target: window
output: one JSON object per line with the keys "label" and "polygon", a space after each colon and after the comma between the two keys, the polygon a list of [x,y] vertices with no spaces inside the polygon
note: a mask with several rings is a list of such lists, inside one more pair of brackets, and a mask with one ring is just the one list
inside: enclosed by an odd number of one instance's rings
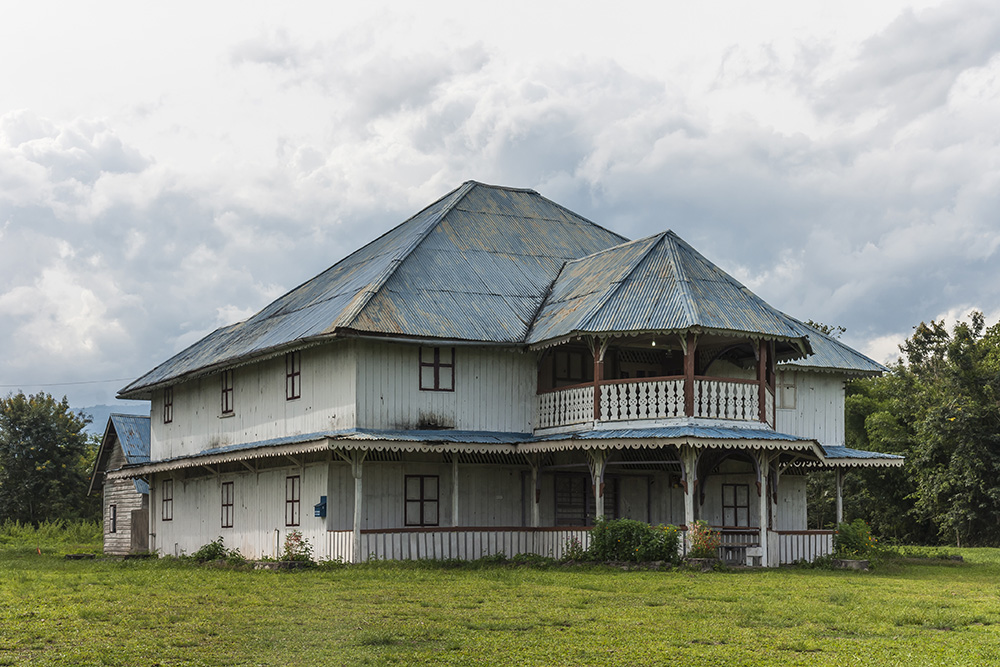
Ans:
{"label": "window", "polygon": [[455,348],[425,347],[419,347],[419,359],[420,389],[431,391],[454,391],[454,376]]}
{"label": "window", "polygon": [[[591,478],[589,474],[559,473],[554,476],[555,500],[555,526],[581,526],[592,525],[596,509]],[[604,514],[607,519],[619,519],[618,504],[618,486],[619,478],[606,475],[604,493]]]}
{"label": "window", "polygon": [[286,481],[285,508],[285,522],[286,526],[300,526],[300,495],[301,489],[299,476],[287,476]]}
{"label": "window", "polygon": [[777,388],[778,392],[778,409],[796,409],[796,378],[794,372],[785,371],[780,373],[779,380]]}
{"label": "window", "polygon": [[168,387],[164,389],[163,400],[163,424],[172,423],[173,401],[173,387]]}
{"label": "window", "polygon": [[117,507],[114,503],[109,506],[109,533],[117,533]]}
{"label": "window", "polygon": [[729,527],[750,527],[749,485],[743,484],[722,484],[723,525]]}
{"label": "window", "polygon": [[553,387],[561,387],[585,383],[593,380],[593,365],[589,354],[578,350],[557,350],[553,356]]}
{"label": "window", "polygon": [[234,410],[233,395],[234,395],[233,382],[233,370],[227,370],[222,372],[221,377],[221,411],[223,415],[228,415],[233,414]]}
{"label": "window", "polygon": [[286,380],[286,400],[291,400],[301,398],[301,359],[299,351],[293,351],[285,354]]}
{"label": "window", "polygon": [[405,526],[439,526],[439,477],[435,475],[406,475],[405,480]]}
{"label": "window", "polygon": [[173,518],[173,479],[167,479],[162,482],[161,487],[161,506],[162,510],[161,517],[163,521],[171,521]]}
{"label": "window", "polygon": [[234,491],[234,482],[223,482],[221,488],[221,528],[233,528]]}

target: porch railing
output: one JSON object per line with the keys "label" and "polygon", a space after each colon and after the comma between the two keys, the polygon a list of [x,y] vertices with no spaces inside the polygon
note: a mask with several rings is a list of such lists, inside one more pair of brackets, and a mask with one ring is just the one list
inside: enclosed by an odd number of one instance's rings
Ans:
{"label": "porch railing", "polygon": [[[608,380],[597,383],[599,422],[609,422],[678,418],[685,416],[685,384],[683,378],[666,377],[634,380]],[[751,380],[731,380],[696,378],[693,384],[692,417],[744,421],[760,421],[759,384]],[[568,426],[595,421],[595,384],[581,384],[542,393],[537,395],[537,424],[540,429]],[[765,387],[765,422],[774,427],[774,397],[770,387]]]}
{"label": "porch railing", "polygon": [[789,530],[787,531],[775,531],[778,538],[779,560],[780,564],[789,564],[798,561],[812,562],[818,557],[827,556],[833,554],[833,540],[834,530]]}
{"label": "porch railing", "polygon": [[[502,553],[508,556],[531,553],[561,559],[574,540],[585,550],[590,544],[590,528],[543,527],[539,528],[509,527],[443,527],[438,528],[408,528],[361,531],[361,560],[399,560],[446,559],[473,560]],[[328,531],[328,554],[330,559],[352,562],[354,551],[354,535],[352,531]]]}

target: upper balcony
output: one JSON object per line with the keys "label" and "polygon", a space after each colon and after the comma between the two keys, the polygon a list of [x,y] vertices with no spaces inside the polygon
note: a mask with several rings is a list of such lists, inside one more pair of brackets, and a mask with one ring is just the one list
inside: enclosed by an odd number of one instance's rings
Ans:
{"label": "upper balcony", "polygon": [[619,344],[611,346],[607,340],[591,339],[588,346],[568,344],[548,349],[540,358],[537,403],[537,430],[573,430],[589,424],[620,423],[691,418],[747,422],[774,429],[774,344],[767,341],[718,336],[663,336],[614,340]]}

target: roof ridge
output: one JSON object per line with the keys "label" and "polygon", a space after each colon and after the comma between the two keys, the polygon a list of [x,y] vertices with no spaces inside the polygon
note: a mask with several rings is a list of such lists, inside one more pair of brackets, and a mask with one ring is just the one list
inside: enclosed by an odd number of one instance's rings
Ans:
{"label": "roof ridge", "polygon": [[455,197],[419,235],[396,257],[389,261],[385,270],[362,292],[365,296],[357,301],[352,310],[342,318],[343,324],[339,328],[350,328],[367,305],[401,265],[455,207],[462,200],[480,183],[473,181],[468,181],[406,220],[411,220],[436,204],[451,196]]}
{"label": "roof ridge", "polygon": [[[678,242],[687,244],[680,237],[670,230],[664,231],[664,237],[670,235],[674,241],[668,245],[668,250],[672,263],[675,268],[678,289],[683,296],[682,303],[691,323],[696,323],[700,320],[697,312],[694,307],[694,300],[691,291],[691,281],[683,267],[678,249]],[[697,252],[694,248],[689,246],[692,251]]]}
{"label": "roof ridge", "polygon": [[[660,244],[668,232],[661,232],[651,236],[615,246],[612,248],[618,248],[651,239],[655,239],[642,253],[638,260],[633,263],[632,267],[625,275],[630,275],[645,261],[656,246]],[[599,302],[585,317],[580,320],[579,325],[587,325],[595,316],[613,297],[622,287],[625,281],[623,280],[618,280],[616,285],[612,289],[607,291],[603,298],[599,300]],[[593,256],[601,253],[594,253]]]}

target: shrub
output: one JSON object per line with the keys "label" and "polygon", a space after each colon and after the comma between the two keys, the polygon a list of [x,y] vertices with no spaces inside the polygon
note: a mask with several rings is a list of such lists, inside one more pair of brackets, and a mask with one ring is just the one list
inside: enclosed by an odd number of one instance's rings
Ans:
{"label": "shrub", "polygon": [[220,536],[214,541],[203,546],[193,553],[190,557],[200,562],[225,560],[231,564],[239,564],[245,561],[238,549],[227,549],[224,544],[223,538]]}
{"label": "shrub", "polygon": [[598,561],[624,561],[633,562],[666,561],[677,563],[678,559],[679,532],[675,526],[652,526],[643,522],[627,519],[605,520],[599,517],[591,533],[591,544],[587,555],[590,559]]}
{"label": "shrub", "polygon": [[860,518],[851,522],[840,523],[834,535],[834,557],[844,559],[856,559],[861,560],[870,558],[875,550],[877,541],[872,535],[868,524]]}
{"label": "shrub", "polygon": [[721,543],[721,533],[712,529],[706,521],[702,520],[695,520],[688,528],[688,537],[690,544],[689,556],[693,558],[714,558],[718,556],[718,549]]}
{"label": "shrub", "polygon": [[309,541],[303,537],[302,533],[297,530],[293,530],[286,535],[284,545],[282,560],[286,561],[307,562],[312,562],[313,547]]}
{"label": "shrub", "polygon": [[582,561],[588,559],[588,551],[583,546],[580,540],[576,536],[566,540],[562,560],[565,561]]}

